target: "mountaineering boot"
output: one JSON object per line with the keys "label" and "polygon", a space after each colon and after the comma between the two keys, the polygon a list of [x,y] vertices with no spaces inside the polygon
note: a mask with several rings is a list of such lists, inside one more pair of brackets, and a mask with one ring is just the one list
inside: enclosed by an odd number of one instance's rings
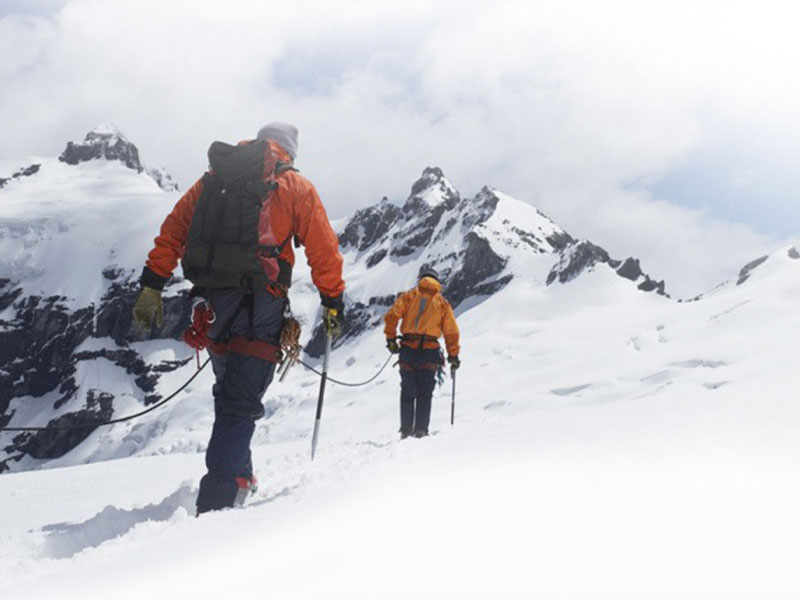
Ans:
{"label": "mountaineering boot", "polygon": [[401,440],[405,439],[411,435],[413,433],[409,430],[400,429],[399,431]]}
{"label": "mountaineering boot", "polygon": [[244,503],[248,495],[257,493],[258,487],[258,483],[256,477],[253,475],[248,478],[244,477],[237,477],[236,481],[238,489],[234,502],[234,506],[242,506]]}
{"label": "mountaineering boot", "polygon": [[416,438],[420,438],[427,437],[429,434],[427,430],[415,430],[412,435]]}

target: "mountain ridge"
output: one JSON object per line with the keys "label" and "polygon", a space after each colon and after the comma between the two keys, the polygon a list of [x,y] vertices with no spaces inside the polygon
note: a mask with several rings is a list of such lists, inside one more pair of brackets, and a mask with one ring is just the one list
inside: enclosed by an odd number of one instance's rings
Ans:
{"label": "mountain ridge", "polygon": [[[42,161],[43,167],[0,190],[0,201],[15,207],[13,218],[0,219],[0,255],[14,259],[0,259],[0,425],[39,425],[93,418],[158,401],[170,390],[168,384],[189,371],[187,351],[177,340],[190,321],[189,284],[176,272],[164,291],[165,325],[160,331],[142,332],[131,327],[130,311],[138,291],[138,274],[161,219],[178,195],[164,194],[140,168],[126,164],[133,151],[95,157],[96,149],[75,151],[83,160],[74,165]],[[654,293],[667,299],[665,284],[644,273],[637,258],[614,259],[600,246],[573,237],[536,208],[486,185],[472,198],[463,197],[438,167],[427,167],[411,186],[409,195],[401,205],[385,199],[355,212],[338,233],[345,264],[347,325],[335,348],[356,348],[379,336],[383,315],[398,293],[414,285],[420,266],[436,267],[445,283],[444,293],[460,315],[497,296],[515,281],[526,281],[542,295],[551,290],[569,295],[573,282],[586,280],[588,273],[608,274],[584,284],[603,287],[611,282],[625,294]],[[20,465],[30,468],[71,452],[94,434],[89,427],[81,436],[56,434],[47,439],[41,434],[0,435],[0,471]],[[319,322],[319,300],[302,257],[297,262],[291,303],[308,334],[305,350],[312,359],[321,355],[323,337]],[[113,130],[101,127],[88,141],[112,149],[124,138]],[[87,372],[108,373],[113,385],[85,378]],[[751,267],[748,272],[758,273],[765,267]],[[53,196],[41,199],[44,189]],[[71,209],[63,212],[65,198]]]}

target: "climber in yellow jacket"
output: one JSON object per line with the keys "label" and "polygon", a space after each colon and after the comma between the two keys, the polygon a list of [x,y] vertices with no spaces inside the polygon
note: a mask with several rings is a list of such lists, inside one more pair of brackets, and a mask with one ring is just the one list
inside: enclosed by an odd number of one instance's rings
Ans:
{"label": "climber in yellow jacket", "polygon": [[[436,381],[436,373],[444,363],[438,340],[443,335],[447,354],[447,360],[453,370],[460,366],[459,331],[452,308],[449,303],[441,294],[442,287],[438,273],[433,268],[423,267],[419,273],[419,281],[416,287],[400,295],[384,317],[387,347],[391,353],[398,353],[401,378],[401,439],[410,436],[423,437],[428,435],[432,396]],[[401,342],[397,343],[397,325],[400,320]]]}

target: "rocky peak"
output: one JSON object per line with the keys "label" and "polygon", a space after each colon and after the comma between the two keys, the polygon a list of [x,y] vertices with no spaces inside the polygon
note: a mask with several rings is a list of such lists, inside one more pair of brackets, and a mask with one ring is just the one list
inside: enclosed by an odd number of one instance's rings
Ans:
{"label": "rocky peak", "polygon": [[6,178],[0,177],[0,189],[2,189],[5,185],[11,181],[25,177],[29,177],[34,175],[40,171],[41,164],[32,164],[30,165],[19,169],[13,174],[9,177]]}
{"label": "rocky peak", "polygon": [[768,260],[770,256],[766,255],[754,260],[745,265],[740,271],[738,280],[737,281],[737,285],[741,285],[750,278],[753,271]]}
{"label": "rocky peak", "polygon": [[365,250],[387,235],[390,229],[402,214],[402,210],[385,197],[376,205],[357,211],[348,223],[344,230],[339,236],[339,242],[342,249],[354,247],[361,251]]}
{"label": "rocky peak", "polygon": [[654,291],[660,295],[670,297],[665,291],[665,282],[653,280],[650,276],[642,271],[639,259],[630,257],[622,261],[611,258],[606,250],[586,240],[582,240],[569,244],[560,250],[560,258],[558,262],[551,270],[547,279],[547,285],[551,285],[557,281],[562,284],[567,283],[587,271],[592,271],[600,264],[604,264],[615,271],[617,275],[635,283],[639,290],[646,292]]}
{"label": "rocky peak", "polygon": [[59,161],[72,165],[99,159],[104,159],[110,161],[118,161],[138,173],[145,173],[153,179],[162,190],[169,192],[178,191],[178,185],[164,168],[147,168],[140,159],[138,148],[131,142],[112,123],[105,123],[96,127],[86,134],[83,142],[77,143],[70,141],[65,149],[59,157]]}
{"label": "rocky peak", "polygon": [[170,174],[162,167],[158,167],[154,168],[150,168],[146,169],[147,174],[158,184],[161,189],[168,192],[175,191],[179,191],[179,187]]}
{"label": "rocky peak", "polygon": [[59,161],[72,165],[97,159],[103,159],[122,162],[125,166],[140,173],[145,170],[141,163],[137,147],[126,138],[113,124],[107,123],[95,128],[89,132],[82,143],[68,142],[66,148],[59,157]]}
{"label": "rocky peak", "polygon": [[458,192],[452,184],[444,175],[441,169],[437,167],[426,167],[421,176],[412,186],[411,193],[402,210],[407,213],[413,213],[441,207],[445,209],[451,209],[456,206],[460,198]]}

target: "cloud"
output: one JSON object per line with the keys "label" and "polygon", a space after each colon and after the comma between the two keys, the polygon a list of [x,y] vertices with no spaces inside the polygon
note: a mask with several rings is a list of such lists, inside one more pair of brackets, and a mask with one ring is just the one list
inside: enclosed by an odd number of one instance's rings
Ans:
{"label": "cloud", "polygon": [[[209,141],[250,138],[265,121],[286,120],[302,128],[298,167],[315,182],[335,218],[387,196],[402,200],[425,165],[439,165],[465,195],[488,183],[538,206],[577,236],[591,238],[619,255],[638,254],[646,267],[681,293],[694,294],[734,271],[740,263],[773,248],[788,233],[769,224],[785,221],[786,201],[759,204],[748,194],[767,178],[787,182],[769,188],[784,201],[794,180],[779,178],[793,169],[785,157],[798,154],[798,50],[790,19],[771,3],[701,2],[497,2],[487,11],[483,3],[426,2],[296,1],[276,7],[270,3],[145,0],[135,3],[73,0],[49,16],[5,17],[0,22],[0,155],[55,154],[98,122],[113,121],[139,146],[146,161],[166,166],[186,186],[203,171]],[[687,172],[687,161],[709,158],[702,173],[707,181],[729,180],[732,185],[712,188],[727,198],[699,200],[686,192],[697,186],[697,174]],[[732,188],[739,190],[739,208],[730,210]],[[762,228],[760,234],[740,222],[751,220]],[[722,149],[737,160],[721,160]],[[753,220],[764,209],[772,216]]]}

